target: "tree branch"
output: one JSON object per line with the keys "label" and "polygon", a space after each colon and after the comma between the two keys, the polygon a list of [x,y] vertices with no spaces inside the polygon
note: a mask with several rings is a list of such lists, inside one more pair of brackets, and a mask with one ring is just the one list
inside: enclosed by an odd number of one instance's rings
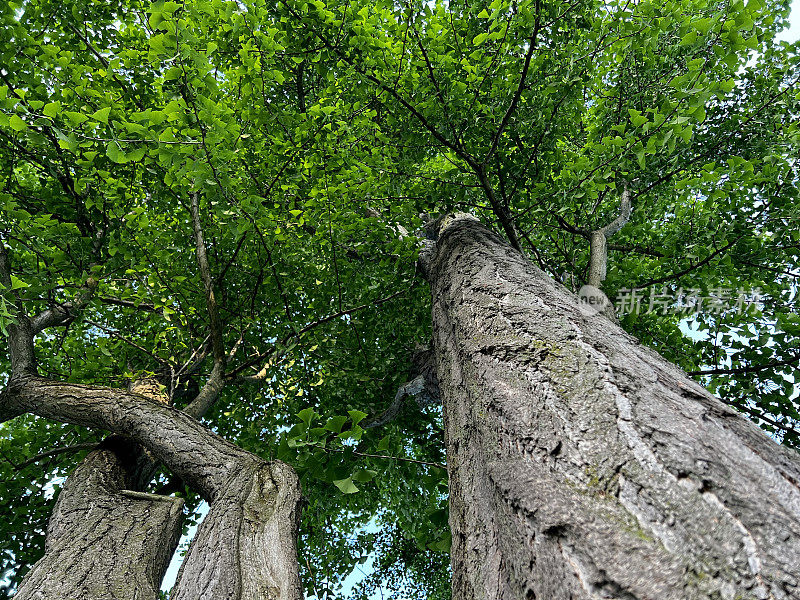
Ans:
{"label": "tree branch", "polygon": [[86,442],[67,446],[59,447],[40,453],[14,466],[18,471],[42,459],[66,453],[75,452],[92,449],[98,446],[98,442]]}
{"label": "tree branch", "polygon": [[11,378],[32,374],[36,372],[36,366],[33,339],[34,335],[31,322],[24,309],[23,303],[18,291],[13,290],[9,252],[4,242],[0,239],[0,283],[11,292],[15,302],[15,322],[8,323],[8,340],[11,365]]}
{"label": "tree branch", "polygon": [[219,395],[225,384],[224,372],[226,360],[221,322],[219,318],[218,309],[214,293],[214,283],[208,261],[199,212],[199,204],[198,193],[194,192],[191,196],[190,209],[195,239],[197,261],[205,291],[207,311],[209,316],[214,362],[211,374],[195,399],[185,407],[184,412],[199,420],[210,408]]}
{"label": "tree branch", "polygon": [[73,301],[58,304],[44,311],[32,319],[32,327],[34,335],[41,332],[46,328],[68,324],[75,318],[77,312],[84,308],[92,299],[98,287],[98,281],[90,276],[87,280],[84,291],[77,296]]}
{"label": "tree branch", "polygon": [[386,297],[345,310],[330,314],[305,326],[296,332],[284,337],[279,344],[275,344],[267,351],[239,366],[225,375],[226,379],[234,379],[238,382],[262,382],[267,376],[267,365],[262,366],[257,373],[247,376],[238,376],[245,370],[265,361],[269,357],[276,352],[279,346],[285,346],[291,339],[298,338],[303,334],[330,321],[356,312],[366,308],[378,306],[410,291],[416,284],[418,280],[414,279],[409,287],[398,291]]}
{"label": "tree branch", "polygon": [[200,492],[209,501],[223,491],[232,471],[236,469],[243,458],[250,455],[202,426],[197,420],[181,411],[141,395],[118,389],[58,382],[35,376],[27,376],[13,379],[0,394],[0,423],[20,414],[31,413],[44,418],[94,429],[103,429],[132,438],[147,448],[174,473]]}
{"label": "tree branch", "polygon": [[774,361],[760,365],[751,365],[735,368],[717,368],[687,372],[688,375],[698,376],[709,375],[729,375],[754,373],[779,367],[794,365],[800,362],[800,355],[789,359],[778,361]]}
{"label": "tree branch", "polygon": [[697,262],[682,270],[663,277],[652,279],[643,283],[635,288],[637,290],[643,289],[648,287],[654,285],[677,279],[709,263],[716,257],[725,252],[735,245],[744,235],[743,233],[724,246],[716,249],[705,258]]}
{"label": "tree branch", "polygon": [[211,337],[215,362],[225,362],[225,354],[221,323],[219,318],[217,305],[214,293],[214,285],[208,261],[199,212],[199,204],[198,193],[194,192],[191,196],[190,209],[194,233],[197,259],[199,269],[205,292],[207,311],[209,315]]}
{"label": "tree branch", "polygon": [[590,235],[590,252],[589,271],[587,283],[591,286],[600,289],[607,273],[607,262],[608,256],[607,239],[619,231],[630,219],[632,209],[631,204],[631,195],[628,183],[624,181],[624,188],[621,198],[619,212],[616,218],[611,222],[597,230],[592,231]]}
{"label": "tree branch", "polygon": [[529,41],[529,46],[525,56],[523,67],[517,88],[510,104],[494,136],[489,150],[484,159],[483,164],[488,163],[497,148],[500,139],[511,118],[515,112],[525,86],[526,79],[533,53],[536,47],[538,34],[541,26],[541,1],[536,1],[536,17],[533,31]]}
{"label": "tree branch", "polygon": [[196,419],[202,418],[213,405],[219,395],[225,384],[223,363],[215,360],[211,373],[203,386],[197,395],[182,411]]}
{"label": "tree branch", "polygon": [[163,309],[156,308],[153,304],[145,303],[144,302],[140,303],[114,297],[101,296],[97,298],[103,304],[119,306],[147,312],[158,313],[163,313]]}

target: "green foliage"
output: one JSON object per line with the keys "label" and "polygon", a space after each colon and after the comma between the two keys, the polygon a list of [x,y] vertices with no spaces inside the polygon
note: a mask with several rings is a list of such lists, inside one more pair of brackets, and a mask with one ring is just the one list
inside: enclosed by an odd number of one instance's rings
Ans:
{"label": "green foliage", "polygon": [[[429,294],[414,272],[421,213],[466,210],[520,241],[525,253],[548,273],[578,285],[586,279],[589,246],[585,233],[613,220],[624,184],[633,190],[634,215],[612,243],[606,291],[613,298],[625,289],[655,286],[674,296],[682,289],[762,290],[757,312],[701,311],[693,321],[706,338],[695,341],[679,333],[680,314],[626,315],[623,326],[688,371],[719,371],[699,376],[717,393],[794,448],[798,410],[791,395],[800,357],[798,342],[798,66],[797,47],[773,42],[788,13],[783,0],[557,2],[537,0],[420,3],[230,0],[71,2],[32,0],[0,7],[0,240],[10,251],[12,274],[0,297],[0,330],[5,336],[20,304],[30,314],[89,295],[89,304],[65,326],[46,331],[36,341],[41,373],[63,380],[118,386],[143,373],[158,375],[178,407],[191,401],[212,369],[208,319],[188,208],[190,195],[197,192],[227,350],[227,387],[205,420],[215,431],[256,454],[288,461],[299,471],[308,501],[302,523],[301,559],[307,594],[334,599],[340,582],[373,551],[374,571],[355,592],[364,598],[387,581],[400,597],[447,598],[449,536],[441,418],[437,411],[408,408],[386,428],[367,428],[368,417],[382,413],[404,381],[412,348],[430,337]],[[12,466],[48,448],[100,438],[96,433],[22,417],[0,428],[3,566],[12,586],[40,554],[51,488],[83,455],[67,453],[18,470]]]}

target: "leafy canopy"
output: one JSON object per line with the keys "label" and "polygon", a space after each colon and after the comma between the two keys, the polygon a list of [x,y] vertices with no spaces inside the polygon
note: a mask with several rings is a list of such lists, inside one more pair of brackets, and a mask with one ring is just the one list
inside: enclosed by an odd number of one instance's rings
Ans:
{"label": "leafy canopy", "polygon": [[[466,209],[493,226],[547,272],[577,289],[586,279],[590,233],[614,219],[624,185],[632,189],[633,217],[611,241],[606,293],[612,298],[633,287],[675,298],[683,291],[759,290],[761,300],[751,312],[704,307],[692,318],[700,339],[683,336],[677,311],[630,313],[621,325],[687,370],[790,446],[799,445],[792,387],[800,355],[798,337],[798,66],[797,47],[774,41],[789,12],[785,0],[506,1],[450,2],[199,0],[180,2],[19,0],[0,6],[0,238],[10,257],[11,274],[0,298],[0,328],[5,332],[20,304],[30,314],[83,301],[65,324],[36,338],[41,373],[63,380],[119,386],[136,377],[156,374],[178,407],[192,400],[212,371],[212,339],[190,212],[191,197],[198,197],[226,352],[225,389],[205,420],[212,429],[259,455],[284,459],[299,469],[308,503],[303,520],[301,553],[308,595],[334,598],[341,580],[372,552],[375,571],[354,594],[364,598],[384,583],[409,597],[446,598],[448,593],[446,481],[440,413],[409,403],[393,424],[364,427],[387,408],[406,375],[411,350],[431,336],[426,290],[415,272],[416,239],[425,214]],[[8,591],[41,553],[44,528],[57,483],[83,455],[66,453],[24,461],[51,448],[100,440],[100,433],[23,416],[0,429],[3,570]],[[168,472],[152,485],[169,487]]]}

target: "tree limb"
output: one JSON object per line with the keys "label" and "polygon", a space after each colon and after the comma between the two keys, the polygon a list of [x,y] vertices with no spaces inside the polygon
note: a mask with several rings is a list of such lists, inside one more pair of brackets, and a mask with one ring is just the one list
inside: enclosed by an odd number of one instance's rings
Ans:
{"label": "tree limb", "polygon": [[209,316],[214,362],[211,374],[197,396],[189,405],[185,407],[184,412],[198,419],[206,413],[214,403],[225,384],[224,372],[226,359],[221,323],[214,293],[214,283],[208,261],[199,212],[199,205],[198,192],[191,194],[190,210],[195,239],[197,261],[205,292],[207,311]]}
{"label": "tree limb", "polygon": [[68,324],[75,318],[77,312],[87,306],[93,297],[98,287],[98,281],[90,277],[87,281],[85,287],[85,291],[81,292],[74,300],[56,305],[44,311],[32,319],[32,327],[34,335],[41,332],[46,328]]}
{"label": "tree limb", "polygon": [[9,323],[7,327],[8,331],[9,351],[11,366],[11,377],[25,375],[34,373],[36,369],[35,357],[33,341],[34,335],[30,319],[26,313],[19,292],[13,289],[9,252],[4,242],[0,239],[0,282],[6,289],[10,291],[15,301],[16,322]]}
{"label": "tree limb", "polygon": [[221,322],[219,318],[217,305],[214,293],[214,285],[208,260],[200,218],[198,193],[194,192],[191,196],[190,209],[195,240],[197,262],[204,287],[207,309],[209,316],[211,337],[215,362],[219,361],[224,364],[225,356]]}
{"label": "tree limb", "polygon": [[383,298],[348,309],[343,310],[330,314],[307,325],[282,339],[279,344],[274,345],[267,351],[237,367],[225,375],[226,379],[232,379],[238,382],[262,382],[267,376],[267,365],[262,366],[257,373],[247,376],[239,376],[243,371],[263,362],[277,352],[278,346],[284,346],[291,340],[299,337],[303,334],[330,321],[356,312],[366,308],[378,306],[410,291],[416,284],[417,280],[413,279],[409,287],[398,291]]}
{"label": "tree limb", "polygon": [[507,110],[493,138],[489,150],[484,158],[483,165],[488,162],[496,150],[501,136],[514,113],[518,104],[525,86],[526,79],[533,53],[536,47],[538,34],[541,26],[541,1],[536,1],[536,17],[533,31],[528,43],[529,45],[526,54],[517,89]]}
{"label": "tree limb", "polygon": [[92,449],[98,446],[98,442],[89,442],[83,443],[54,448],[50,450],[42,452],[16,465],[15,466],[18,471],[42,459],[66,453],[75,452]]}
{"label": "tree limb", "polygon": [[14,377],[0,395],[0,424],[14,416],[28,412],[44,418],[94,429],[103,429],[135,439],[149,450],[172,471],[197,490],[207,499],[212,499],[223,490],[230,473],[237,468],[240,459],[249,454],[203,427],[197,420],[181,411],[141,395],[118,389],[58,382],[35,376]]}
{"label": "tree limb", "polygon": [[624,188],[620,202],[619,212],[616,218],[605,226],[591,232],[590,237],[590,255],[588,281],[589,285],[600,289],[607,273],[607,262],[608,256],[607,239],[619,231],[629,221],[632,211],[630,190],[627,182],[624,182]]}
{"label": "tree limb", "polygon": [[729,374],[731,375],[753,373],[784,366],[796,365],[800,360],[800,355],[793,358],[779,361],[774,361],[760,365],[751,365],[735,368],[718,368],[703,370],[699,370],[687,372],[688,375],[696,376],[711,375],[722,375]]}

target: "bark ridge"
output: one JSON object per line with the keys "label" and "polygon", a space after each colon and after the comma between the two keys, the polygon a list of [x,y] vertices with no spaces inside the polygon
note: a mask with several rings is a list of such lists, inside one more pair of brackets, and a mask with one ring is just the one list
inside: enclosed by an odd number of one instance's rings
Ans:
{"label": "bark ridge", "polygon": [[727,600],[800,598],[800,462],[796,454],[770,440],[764,432],[727,407],[670,363],[642,345],[602,315],[582,312],[575,297],[471,217],[443,219],[436,248],[429,252],[427,270],[433,296],[434,345],[445,414],[453,540],[453,599],[458,600],[523,599]]}

